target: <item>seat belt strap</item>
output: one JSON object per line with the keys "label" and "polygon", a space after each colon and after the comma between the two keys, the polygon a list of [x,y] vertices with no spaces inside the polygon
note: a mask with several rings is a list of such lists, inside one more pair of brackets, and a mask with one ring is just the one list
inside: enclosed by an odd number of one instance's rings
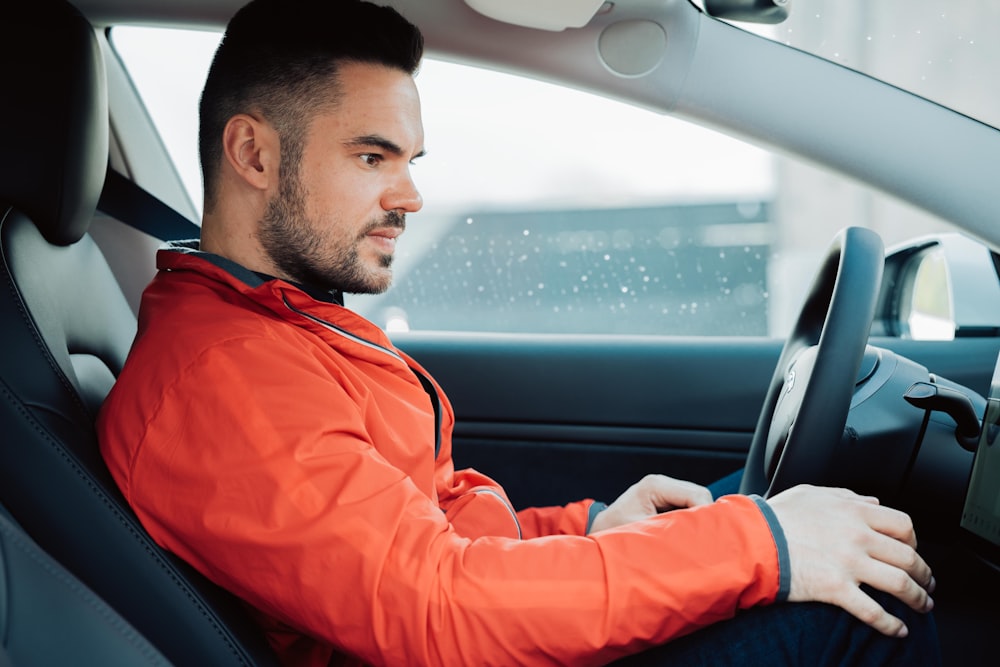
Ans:
{"label": "seat belt strap", "polygon": [[98,209],[115,219],[142,232],[164,241],[173,241],[198,238],[201,230],[199,226],[129,179],[123,176],[113,169],[109,168],[98,204]]}

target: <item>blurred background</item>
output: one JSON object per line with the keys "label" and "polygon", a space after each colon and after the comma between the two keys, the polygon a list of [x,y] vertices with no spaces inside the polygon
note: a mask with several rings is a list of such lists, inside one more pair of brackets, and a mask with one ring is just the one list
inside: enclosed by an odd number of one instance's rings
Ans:
{"label": "blurred background", "polygon": [[[398,245],[395,286],[383,296],[350,296],[347,304],[389,330],[425,330],[693,335],[780,336],[786,334],[815,270],[837,230],[851,224],[878,230],[888,246],[951,228],[946,222],[838,175],[684,122],[553,85],[428,59],[419,73],[428,154],[413,165],[413,176],[425,199],[424,210],[408,218],[408,230]],[[1000,2],[985,0],[944,3],[925,0],[795,0],[789,20],[777,26],[738,26],[881,79],[1000,127]],[[219,35],[144,28],[116,29],[111,38],[145,100],[189,194],[187,210],[201,211],[201,184],[196,152],[198,95]]]}

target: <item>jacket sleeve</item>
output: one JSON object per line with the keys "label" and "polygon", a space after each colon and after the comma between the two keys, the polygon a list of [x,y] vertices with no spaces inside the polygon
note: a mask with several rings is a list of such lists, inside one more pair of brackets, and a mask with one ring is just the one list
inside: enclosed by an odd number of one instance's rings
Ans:
{"label": "jacket sleeve", "polygon": [[584,535],[589,525],[590,509],[595,503],[589,499],[575,502],[562,506],[527,508],[517,512],[524,538],[542,537],[552,535]]}
{"label": "jacket sleeve", "polygon": [[591,509],[595,503],[590,500],[578,501],[565,506],[527,508],[516,512],[502,487],[490,478],[472,469],[465,469],[454,472],[451,478],[452,482],[446,486],[448,493],[441,495],[439,503],[449,521],[458,534],[471,538],[491,536],[502,536],[525,539],[555,535],[584,535],[590,523]]}
{"label": "jacket sleeve", "polygon": [[[101,445],[113,449],[121,442],[139,442],[130,459],[110,455],[109,465],[144,524],[161,544],[268,615],[372,664],[410,665],[601,664],[734,615],[736,610],[775,601],[781,577],[775,538],[761,509],[751,498],[730,497],[697,509],[673,512],[591,536],[568,534],[525,540],[503,537],[464,538],[450,523],[436,502],[378,453],[365,430],[364,399],[330,377],[311,353],[263,339],[212,347],[165,388],[138,426],[129,431],[128,419],[106,420]],[[114,407],[119,415],[139,408],[126,402]]]}

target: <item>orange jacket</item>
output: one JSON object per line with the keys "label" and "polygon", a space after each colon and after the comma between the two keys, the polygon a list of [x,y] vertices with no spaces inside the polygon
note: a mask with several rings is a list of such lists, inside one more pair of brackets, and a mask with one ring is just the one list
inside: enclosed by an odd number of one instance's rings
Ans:
{"label": "orange jacket", "polygon": [[734,615],[736,610],[776,600],[787,587],[788,570],[778,566],[785,544],[773,516],[760,499],[732,496],[694,510],[676,511],[596,534],[584,535],[590,501],[514,513],[502,487],[475,470],[454,471],[451,454],[452,408],[438,386],[427,383],[439,403],[438,429],[431,397],[416,375],[427,375],[373,324],[339,305],[322,302],[283,280],[266,280],[227,260],[176,245],[157,254],[160,271],[143,296],[138,335],[129,359],[98,420],[102,452],[116,481],[150,533],[162,545],[253,605],[284,662],[306,666],[333,663],[476,665],[601,664]]}

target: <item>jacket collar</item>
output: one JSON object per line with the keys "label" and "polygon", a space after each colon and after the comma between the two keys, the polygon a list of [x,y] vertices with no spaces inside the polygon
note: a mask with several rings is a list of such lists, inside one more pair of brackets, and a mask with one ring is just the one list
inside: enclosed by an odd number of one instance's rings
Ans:
{"label": "jacket collar", "polygon": [[[157,252],[157,268],[163,273],[192,272],[235,291],[259,305],[265,307],[281,318],[313,331],[335,346],[350,338],[366,347],[391,353],[377,355],[399,361],[399,354],[385,332],[374,323],[336,302],[330,293],[320,291],[321,298],[317,299],[302,288],[285,280],[257,273],[229,259],[199,250],[198,240],[168,243]],[[328,334],[332,329],[348,334],[347,338]]]}
{"label": "jacket collar", "polygon": [[[200,250],[200,241],[196,239],[168,242],[162,249],[181,254],[196,256],[222,270],[234,278],[254,289],[268,282],[282,280],[304,292],[314,299],[318,301],[344,306],[343,292],[336,290],[328,290],[315,286],[277,278],[268,274],[251,270],[227,258]],[[158,261],[157,268],[162,269],[169,268]]]}

